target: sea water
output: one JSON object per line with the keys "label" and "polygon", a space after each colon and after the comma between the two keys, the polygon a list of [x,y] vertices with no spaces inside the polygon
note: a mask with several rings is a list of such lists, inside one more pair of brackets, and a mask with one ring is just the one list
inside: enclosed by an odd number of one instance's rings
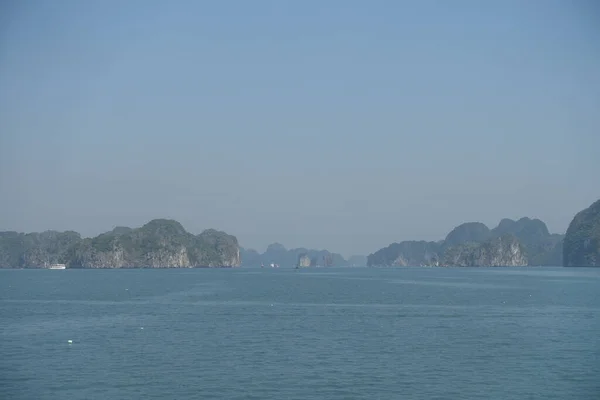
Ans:
{"label": "sea water", "polygon": [[275,399],[600,399],[600,269],[560,268],[391,268],[238,269],[42,270],[0,270],[0,399]]}

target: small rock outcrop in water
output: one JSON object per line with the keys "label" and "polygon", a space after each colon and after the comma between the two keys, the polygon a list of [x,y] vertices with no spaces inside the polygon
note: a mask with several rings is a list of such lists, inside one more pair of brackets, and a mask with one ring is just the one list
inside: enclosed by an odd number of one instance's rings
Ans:
{"label": "small rock outcrop in water", "polygon": [[298,260],[297,267],[310,267],[311,265],[311,258],[306,254],[301,254],[300,256],[299,254]]}
{"label": "small rock outcrop in water", "polygon": [[177,221],[161,219],[156,219],[139,228],[133,229],[120,227],[96,237],[83,239],[76,232],[50,232],[27,234],[21,234],[14,232],[0,232],[0,267],[15,267],[34,268],[56,263],[65,263],[70,268],[137,268],[141,267],[156,268],[191,267],[235,267],[240,265],[240,259],[238,243],[236,238],[223,232],[209,229],[196,236],[187,232]]}
{"label": "small rock outcrop in water", "polygon": [[272,263],[285,267],[294,268],[297,264],[300,256],[306,254],[312,262],[310,266],[345,266],[348,262],[339,254],[330,252],[326,250],[318,250],[302,248],[286,249],[281,243],[273,243],[267,247],[266,251],[261,254],[253,249],[242,249],[241,253],[242,265],[250,267],[257,267],[263,264],[268,265]]}
{"label": "small rock outcrop in water", "polygon": [[577,213],[568,227],[564,241],[563,252],[563,265],[569,267],[583,267],[592,266],[596,267],[600,266],[600,199],[587,208]]}

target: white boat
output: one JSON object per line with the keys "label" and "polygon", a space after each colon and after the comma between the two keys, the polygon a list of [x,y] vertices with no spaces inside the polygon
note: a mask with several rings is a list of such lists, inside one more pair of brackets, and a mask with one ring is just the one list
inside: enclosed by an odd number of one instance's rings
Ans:
{"label": "white boat", "polygon": [[66,269],[66,265],[64,264],[53,264],[49,266],[48,269]]}

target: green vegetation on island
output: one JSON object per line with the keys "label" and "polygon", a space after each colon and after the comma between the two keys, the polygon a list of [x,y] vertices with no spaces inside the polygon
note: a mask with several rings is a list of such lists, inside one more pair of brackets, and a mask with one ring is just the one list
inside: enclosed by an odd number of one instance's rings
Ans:
{"label": "green vegetation on island", "polygon": [[600,199],[587,208],[577,213],[568,227],[564,241],[563,261],[563,265],[569,267],[588,267],[592,266],[596,267],[600,266]]}
{"label": "green vegetation on island", "polygon": [[400,266],[435,266],[439,265],[439,255],[441,252],[441,246],[438,242],[415,241],[405,241],[398,243],[394,243],[372,254],[367,257],[367,265],[372,266],[389,266],[393,265]]}
{"label": "green vegetation on island", "polygon": [[307,267],[312,266],[481,266],[600,266],[600,199],[575,215],[565,235],[549,233],[545,223],[538,219],[522,218],[518,220],[502,219],[493,230],[479,222],[468,222],[455,227],[442,241],[406,241],[391,244],[367,256],[352,256],[347,262],[340,254],[304,248],[287,249],[279,243],[270,244],[262,255],[255,250],[239,248],[236,237],[210,228],[197,235],[187,232],[179,222],[166,219],[155,219],[138,228],[118,227],[92,238],[82,238],[79,233],[71,231],[62,232],[52,231],[37,233],[0,232],[0,268],[43,268],[55,264],[65,264],[69,268],[133,268],[226,267],[270,265]]}
{"label": "green vegetation on island", "polygon": [[237,239],[233,236],[212,229],[206,230],[197,236],[186,231],[178,221],[164,219],[155,219],[136,229],[120,227],[92,238],[83,238],[76,232],[49,232],[24,234],[13,232],[0,232],[0,268],[38,268],[58,263],[65,264],[70,268],[145,268],[192,267],[235,267],[240,265],[239,249]]}
{"label": "green vegetation on island", "polygon": [[455,227],[446,237],[443,244],[448,247],[459,245],[465,243],[482,243],[491,238],[491,231],[485,224],[478,222],[467,222]]}
{"label": "green vegetation on island", "polygon": [[490,230],[485,224],[478,222],[463,223],[452,230],[443,241],[437,242],[413,241],[406,241],[399,243],[394,243],[368,256],[367,265],[372,266],[491,266],[562,265],[562,245],[563,235],[550,234],[545,224],[538,219],[522,218],[516,221],[509,219],[503,219],[498,226]]}
{"label": "green vegetation on island", "polygon": [[524,247],[513,234],[508,233],[501,236],[490,239],[482,243],[478,243],[470,242],[447,248],[444,254],[442,265],[467,267],[472,266],[528,266],[528,261]]}
{"label": "green vegetation on island", "polygon": [[0,268],[20,268],[43,267],[47,265],[65,263],[70,249],[82,240],[80,235],[76,232],[70,231],[62,232],[52,231],[48,231],[40,233],[27,233],[27,234],[10,231],[0,232]]}

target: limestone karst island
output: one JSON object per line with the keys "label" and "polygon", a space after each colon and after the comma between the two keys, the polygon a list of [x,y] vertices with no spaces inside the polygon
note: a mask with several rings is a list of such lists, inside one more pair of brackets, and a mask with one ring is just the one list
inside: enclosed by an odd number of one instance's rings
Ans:
{"label": "limestone karst island", "polygon": [[300,248],[289,250],[279,243],[271,244],[263,254],[240,247],[236,237],[210,228],[197,235],[187,232],[178,221],[157,218],[138,228],[118,227],[92,238],[85,238],[73,231],[60,232],[52,231],[37,233],[0,232],[0,268],[48,268],[59,265],[69,268],[223,268],[244,266],[255,267],[266,264],[301,268],[323,266],[433,266],[463,267],[509,266],[554,266],[579,267],[600,266],[600,199],[575,215],[565,234],[550,233],[545,223],[538,219],[522,218],[518,220],[503,219],[492,229],[479,222],[468,222],[455,227],[443,240],[435,242],[407,241],[391,244],[367,256],[354,256],[346,260],[341,255],[324,250],[315,250]]}

